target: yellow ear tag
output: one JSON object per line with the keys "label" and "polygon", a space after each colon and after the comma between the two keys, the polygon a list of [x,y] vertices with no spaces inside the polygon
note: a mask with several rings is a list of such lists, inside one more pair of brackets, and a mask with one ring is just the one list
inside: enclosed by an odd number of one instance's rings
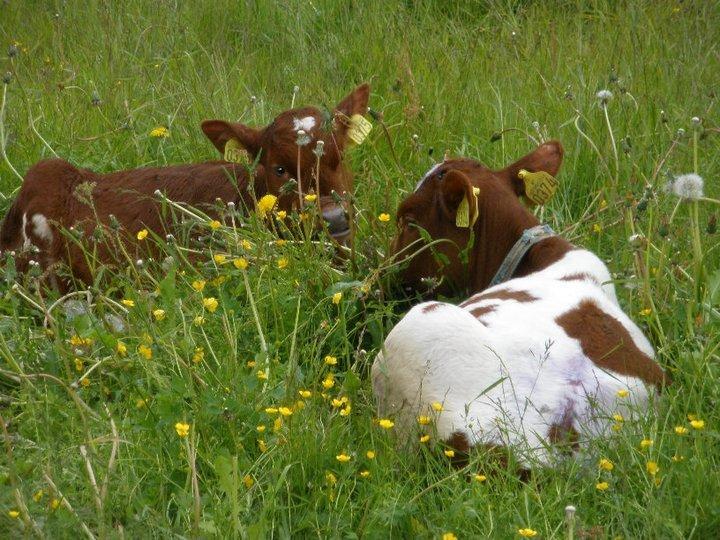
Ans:
{"label": "yellow ear tag", "polygon": [[525,187],[525,195],[531,202],[537,205],[543,205],[552,198],[559,184],[556,178],[544,171],[529,172],[523,169],[518,172],[518,177],[523,180]]}
{"label": "yellow ear tag", "polygon": [[248,153],[236,138],[232,138],[226,142],[224,149],[224,160],[229,162],[243,164],[249,164],[251,161]]}
{"label": "yellow ear tag", "polygon": [[458,206],[456,214],[456,226],[462,228],[471,228],[475,223],[479,215],[478,206],[478,196],[481,190],[477,187],[473,187],[472,190],[474,206],[475,206],[475,214],[471,223],[470,224],[469,211],[469,203],[467,197],[462,200]]}
{"label": "yellow ear tag", "polygon": [[359,114],[351,115],[349,122],[348,137],[352,143],[359,145],[363,143],[365,139],[372,129],[372,123]]}

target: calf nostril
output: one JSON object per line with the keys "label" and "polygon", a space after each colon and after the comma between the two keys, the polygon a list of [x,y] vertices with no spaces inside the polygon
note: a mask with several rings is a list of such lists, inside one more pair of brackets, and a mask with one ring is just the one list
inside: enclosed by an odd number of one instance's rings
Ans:
{"label": "calf nostril", "polygon": [[349,230],[349,224],[346,212],[341,206],[335,206],[323,211],[323,218],[326,222],[330,234],[334,236],[347,234]]}

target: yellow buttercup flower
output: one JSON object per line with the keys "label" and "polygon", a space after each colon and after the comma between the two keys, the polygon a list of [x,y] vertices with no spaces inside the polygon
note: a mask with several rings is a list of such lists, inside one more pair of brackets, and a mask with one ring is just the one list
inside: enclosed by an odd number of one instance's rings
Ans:
{"label": "yellow buttercup flower", "polygon": [[602,227],[601,225],[596,223],[597,224],[593,224],[592,231],[597,234],[599,234],[601,231],[602,233]]}
{"label": "yellow buttercup flower", "polygon": [[333,366],[337,365],[337,358],[333,356],[327,355],[324,360],[325,364]]}
{"label": "yellow buttercup flower", "polygon": [[654,443],[654,441],[650,439],[642,439],[640,443],[640,447],[643,449],[647,448],[653,445]]}
{"label": "yellow buttercup flower", "polygon": [[74,362],[75,370],[79,372],[83,370],[84,366],[84,361],[81,359],[76,357],[75,359],[74,357]]}
{"label": "yellow buttercup flower", "polygon": [[155,319],[159,321],[164,319],[166,315],[166,312],[162,309],[154,309],[152,313],[155,318]]}
{"label": "yellow buttercup flower", "polygon": [[317,197],[315,194],[308,194],[304,196],[304,198],[305,202],[312,203],[316,201]]}
{"label": "yellow buttercup flower", "polygon": [[256,211],[260,216],[264,218],[275,206],[277,202],[277,197],[271,194],[266,194],[257,202]]}
{"label": "yellow buttercup flower", "polygon": [[33,496],[33,500],[36,502],[40,502],[42,499],[44,495],[44,491],[41,489],[40,488]]}
{"label": "yellow buttercup flower", "polygon": [[431,418],[428,416],[422,415],[418,417],[418,423],[421,425],[429,425],[431,422]]}
{"label": "yellow buttercup flower", "polygon": [[203,307],[211,313],[215,312],[219,304],[216,298],[213,297],[203,298]]}
{"label": "yellow buttercup flower", "polygon": [[323,388],[328,389],[332,388],[335,384],[334,377],[332,374],[328,374],[325,378],[322,383]]}
{"label": "yellow buttercup flower", "polygon": [[658,465],[656,462],[652,461],[648,461],[646,464],[646,469],[649,474],[653,476],[657,474],[660,470]]}
{"label": "yellow buttercup flower", "polygon": [[246,366],[249,368],[254,368],[256,365],[256,361],[252,360],[246,362]]}
{"label": "yellow buttercup flower", "polygon": [[336,305],[337,305],[341,302],[342,296],[342,292],[337,292],[333,294],[332,299],[332,303]]}
{"label": "yellow buttercup flower", "polygon": [[261,452],[264,453],[267,451],[267,446],[264,440],[260,439],[259,441],[258,439],[258,446]]}
{"label": "yellow buttercup flower", "polygon": [[138,352],[141,356],[147,360],[151,359],[153,355],[153,352],[151,348],[146,345],[142,344],[138,347]]}
{"label": "yellow buttercup flower", "polygon": [[286,211],[282,210],[278,210],[280,211],[277,211],[276,215],[278,219],[283,220],[287,217],[287,215]]}
{"label": "yellow buttercup flower", "polygon": [[209,226],[212,230],[216,230],[220,228],[221,226],[221,222],[217,220],[212,220],[211,222],[210,220]]}
{"label": "yellow buttercup flower", "polygon": [[608,482],[601,482],[596,484],[596,489],[600,491],[605,491],[609,489],[609,485]]}
{"label": "yellow buttercup flower", "polygon": [[50,505],[51,509],[56,510],[58,509],[61,503],[61,500],[56,498],[53,498],[50,503]]}
{"label": "yellow buttercup flower", "polygon": [[387,213],[382,213],[378,216],[378,220],[381,222],[385,223],[390,221],[390,215]]}
{"label": "yellow buttercup flower", "polygon": [[116,352],[121,356],[125,356],[127,353],[127,346],[121,341],[117,341],[116,346]]}
{"label": "yellow buttercup flower", "polygon": [[612,471],[614,467],[614,466],[613,462],[608,459],[604,458],[599,461],[598,466],[602,469],[608,471]]}
{"label": "yellow buttercup flower", "polygon": [[623,398],[627,397],[629,395],[629,391],[626,389],[621,389],[617,391],[616,394],[618,397]]}
{"label": "yellow buttercup flower", "polygon": [[283,420],[282,417],[278,417],[274,420],[273,425],[273,432],[278,432],[281,428],[283,424]]}
{"label": "yellow buttercup flower", "polygon": [[442,403],[438,402],[433,402],[431,405],[432,409],[437,412],[439,412],[443,411],[444,407],[443,407]]}
{"label": "yellow buttercup flower", "polygon": [[645,317],[649,316],[652,312],[652,309],[650,308],[645,308],[639,312],[639,315]]}
{"label": "yellow buttercup flower", "polygon": [[193,320],[193,324],[196,326],[202,326],[205,322],[205,321],[204,317],[197,315]]}
{"label": "yellow buttercup flower", "polygon": [[697,419],[695,420],[690,421],[691,426],[695,429],[698,430],[704,429],[706,423],[702,420]]}
{"label": "yellow buttercup flower", "polygon": [[388,419],[380,419],[378,423],[380,427],[384,428],[385,429],[390,429],[394,427],[394,422]]}
{"label": "yellow buttercup flower", "polygon": [[125,306],[131,308],[135,306],[135,302],[133,300],[129,299],[124,299],[120,302]]}
{"label": "yellow buttercup flower", "polygon": [[242,270],[246,270],[248,267],[248,261],[244,258],[240,257],[242,258],[237,258],[233,260],[233,264],[237,269]]}
{"label": "yellow buttercup flower", "polygon": [[282,257],[277,260],[277,268],[282,270],[286,268],[289,264],[289,262],[287,258],[286,257]]}
{"label": "yellow buttercup flower", "polygon": [[430,440],[430,435],[427,435],[427,434],[420,437],[419,442],[424,444]]}
{"label": "yellow buttercup flower", "polygon": [[474,478],[476,481],[481,483],[486,481],[487,479],[488,478],[484,475],[480,474],[476,474],[474,477]]}
{"label": "yellow buttercup flower", "polygon": [[157,138],[166,138],[170,136],[170,133],[167,127],[160,126],[152,129],[149,133],[150,137]]}
{"label": "yellow buttercup flower", "polygon": [[136,408],[141,409],[145,407],[147,403],[145,399],[140,398],[136,400]]}
{"label": "yellow buttercup flower", "polygon": [[347,417],[351,412],[352,408],[350,404],[348,403],[345,407],[339,411],[340,416]]}
{"label": "yellow buttercup flower", "polygon": [[272,407],[268,407],[264,410],[266,414],[273,415],[279,413],[278,408]]}
{"label": "yellow buttercup flower", "polygon": [[444,450],[444,454],[449,458],[451,458],[455,456],[455,451],[451,449],[446,449],[448,450]]}
{"label": "yellow buttercup flower", "polygon": [[366,470],[364,470],[359,473],[361,477],[366,478],[370,477],[371,474],[370,471]]}
{"label": "yellow buttercup flower", "polygon": [[195,291],[199,292],[203,291],[206,285],[206,281],[202,280],[196,280],[192,282],[192,287]]}
{"label": "yellow buttercup flower", "polygon": [[312,396],[312,392],[308,390],[299,390],[299,395],[305,399],[307,399],[311,397]]}
{"label": "yellow buttercup flower", "polygon": [[9,511],[8,512],[8,516],[12,519],[16,519],[19,517],[20,513],[19,511],[15,510],[11,510]]}
{"label": "yellow buttercup flower", "polygon": [[84,387],[88,387],[90,385],[90,381],[88,378],[84,377],[80,380],[80,384]]}
{"label": "yellow buttercup flower", "polygon": [[257,378],[260,380],[267,380],[268,378],[267,372],[262,370],[257,372]]}
{"label": "yellow buttercup flower", "polygon": [[283,416],[287,417],[292,415],[293,413],[292,409],[291,409],[287,407],[280,407],[278,410],[279,413]]}
{"label": "yellow buttercup flower", "polygon": [[457,540],[457,536],[453,533],[451,532],[447,532],[442,535],[442,540]]}
{"label": "yellow buttercup flower", "polygon": [[688,428],[687,428],[683,426],[676,426],[674,429],[676,434],[680,435],[684,435],[685,434],[689,431]]}
{"label": "yellow buttercup flower", "polygon": [[534,530],[530,528],[520,528],[522,529],[518,529],[518,534],[523,537],[535,537],[538,533]]}
{"label": "yellow buttercup flower", "polygon": [[266,426],[261,424],[256,427],[256,431],[260,433],[264,432],[266,430]]}
{"label": "yellow buttercup flower", "polygon": [[247,251],[252,250],[253,246],[254,247],[252,243],[246,239],[244,239],[241,241],[241,245],[243,249]]}
{"label": "yellow buttercup flower", "polygon": [[224,264],[227,260],[227,259],[226,255],[222,254],[215,254],[213,257],[214,262],[219,265]]}
{"label": "yellow buttercup flower", "polygon": [[329,472],[325,475],[326,480],[330,485],[334,485],[337,483],[337,479],[335,475],[333,473]]}
{"label": "yellow buttercup flower", "polygon": [[254,479],[249,475],[245,475],[243,478],[243,483],[247,489],[251,488],[254,484]]}
{"label": "yellow buttercup flower", "polygon": [[376,455],[375,451],[371,450],[368,450],[366,453],[366,457],[371,460],[374,459],[375,459]]}
{"label": "yellow buttercup flower", "polygon": [[199,348],[196,348],[192,357],[192,361],[196,364],[198,364],[202,362],[204,358],[204,349],[201,347],[197,347]]}
{"label": "yellow buttercup flower", "polygon": [[174,426],[178,436],[182,438],[184,438],[188,436],[190,429],[190,424],[182,422],[177,422]]}
{"label": "yellow buttercup flower", "polygon": [[342,463],[346,463],[350,461],[352,459],[351,456],[348,455],[344,453],[342,453],[336,456],[336,460]]}
{"label": "yellow buttercup flower", "polygon": [[138,232],[136,236],[137,240],[141,241],[148,237],[148,233],[147,229],[143,229],[139,231]]}
{"label": "yellow buttercup flower", "polygon": [[614,420],[619,423],[620,423],[624,422],[624,418],[621,414],[617,413],[613,415],[613,420]]}

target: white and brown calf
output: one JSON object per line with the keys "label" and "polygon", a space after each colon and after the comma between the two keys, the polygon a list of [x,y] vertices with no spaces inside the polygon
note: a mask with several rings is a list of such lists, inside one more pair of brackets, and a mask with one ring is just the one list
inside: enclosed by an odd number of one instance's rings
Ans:
{"label": "white and brown calf", "polygon": [[[619,307],[607,267],[597,256],[556,236],[546,237],[530,248],[509,280],[485,289],[505,258],[523,232],[540,224],[517,198],[524,193],[519,170],[557,172],[563,154],[558,142],[543,145],[517,163],[501,171],[490,171],[471,159],[449,160],[434,168],[413,193],[399,206],[397,252],[418,239],[417,226],[428,229],[434,238],[452,238],[443,248],[452,263],[441,270],[431,257],[410,261],[403,277],[412,285],[422,277],[442,275],[476,293],[459,305],[442,302],[427,302],[413,307],[390,332],[372,367],[373,386],[381,415],[394,415],[400,438],[417,437],[417,418],[421,415],[434,416],[437,436],[463,452],[476,446],[509,447],[523,467],[548,463],[561,442],[575,450],[594,438],[607,434],[617,413],[627,418],[647,410],[652,394],[669,380],[654,359],[653,348],[641,331]],[[474,241],[466,274],[457,256],[470,239],[469,229],[455,226],[458,205],[465,197],[472,197],[472,187],[479,187]],[[440,413],[432,406],[442,404]]]}

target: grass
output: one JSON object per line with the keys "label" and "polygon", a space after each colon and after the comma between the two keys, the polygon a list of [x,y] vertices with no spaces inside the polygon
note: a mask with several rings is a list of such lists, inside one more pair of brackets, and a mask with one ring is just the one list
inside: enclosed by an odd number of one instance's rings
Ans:
{"label": "grass", "polygon": [[[41,158],[57,155],[97,171],[217,159],[198,127],[201,119],[218,117],[262,125],[290,104],[294,85],[300,88],[296,102],[333,105],[360,81],[372,82],[371,108],[383,115],[398,158],[396,162],[377,122],[367,142],[352,152],[359,226],[356,265],[331,268],[332,250],[309,243],[278,245],[252,215],[243,230],[226,227],[208,234],[206,262],[194,268],[177,257],[136,270],[130,266],[87,294],[93,309],[75,316],[56,306],[46,327],[43,314],[56,298],[24,286],[0,296],[0,414],[3,426],[0,466],[1,536],[190,537],[439,537],[443,536],[517,538],[519,528],[532,528],[541,537],[566,537],[565,506],[576,506],[574,533],[578,538],[710,538],[720,533],[720,367],[720,257],[712,224],[716,203],[682,204],[662,190],[669,175],[696,171],[706,179],[705,196],[720,198],[718,113],[720,8],[712,2],[511,1],[261,2],[98,2],[11,2],[0,5],[0,42],[4,49],[17,40],[18,54],[0,56],[0,72],[12,75],[3,88],[5,152],[0,168],[0,210],[3,215],[23,172]],[[505,471],[489,471],[483,483],[473,478],[488,459],[476,454],[466,470],[454,470],[435,444],[411,454],[394,450],[391,432],[376,425],[368,373],[374,355],[408,303],[391,299],[393,272],[379,272],[395,227],[376,219],[381,212],[391,212],[423,172],[447,150],[500,167],[532,149],[531,138],[561,139],[566,149],[559,193],[541,213],[542,219],[608,261],[626,311],[642,325],[674,380],[644,421],[621,423],[614,437],[524,483]],[[217,252],[247,258],[247,271],[211,260]],[[605,87],[614,93],[605,115],[594,94]],[[352,406],[344,417],[330,401],[343,396]],[[281,406],[296,407],[291,417],[265,411]],[[150,130],[167,126],[170,138],[150,138]],[[117,333],[104,317],[121,318],[125,329]],[[704,420],[703,430],[691,427],[688,414]],[[612,472],[597,467],[602,457],[615,463]],[[211,296],[219,302],[212,314],[202,303]],[[643,235],[634,250],[627,241],[631,234]],[[191,287],[197,279],[207,282],[201,293]],[[659,465],[656,475],[648,474],[647,462]]]}

